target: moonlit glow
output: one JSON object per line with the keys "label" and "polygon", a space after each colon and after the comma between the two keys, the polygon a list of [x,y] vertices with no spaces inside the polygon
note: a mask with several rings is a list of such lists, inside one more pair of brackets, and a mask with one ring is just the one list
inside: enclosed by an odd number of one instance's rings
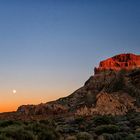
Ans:
{"label": "moonlit glow", "polygon": [[13,90],[14,95],[17,91],[15,90]]}

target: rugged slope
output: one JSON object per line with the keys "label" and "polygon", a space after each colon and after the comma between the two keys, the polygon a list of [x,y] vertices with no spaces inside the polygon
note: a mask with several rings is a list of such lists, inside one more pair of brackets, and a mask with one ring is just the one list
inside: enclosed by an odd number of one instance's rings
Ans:
{"label": "rugged slope", "polygon": [[91,76],[86,82],[84,86],[77,90],[73,93],[67,97],[59,99],[55,101],[43,104],[35,105],[24,105],[19,107],[17,111],[18,114],[27,115],[27,116],[36,115],[44,115],[48,116],[63,115],[85,115],[87,116],[97,114],[103,115],[107,114],[116,115],[122,115],[126,114],[129,110],[139,111],[140,101],[140,55],[128,54],[121,54],[119,55],[118,55],[108,59],[101,62],[100,63],[98,68],[95,68],[95,75]]}

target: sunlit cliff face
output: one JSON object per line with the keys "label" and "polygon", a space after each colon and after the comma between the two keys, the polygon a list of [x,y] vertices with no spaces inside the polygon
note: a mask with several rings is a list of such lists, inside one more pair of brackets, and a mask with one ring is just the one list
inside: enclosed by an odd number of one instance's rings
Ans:
{"label": "sunlit cliff face", "polygon": [[109,70],[113,70],[117,71],[122,69],[131,70],[134,68],[139,67],[140,67],[140,55],[130,54],[119,54],[121,55],[117,55],[115,56],[100,62],[99,67],[97,68],[95,68],[95,74],[100,72],[102,71]]}

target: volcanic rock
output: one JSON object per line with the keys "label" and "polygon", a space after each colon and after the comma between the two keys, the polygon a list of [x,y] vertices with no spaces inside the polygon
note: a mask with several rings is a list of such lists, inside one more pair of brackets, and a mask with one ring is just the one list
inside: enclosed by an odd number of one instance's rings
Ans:
{"label": "volcanic rock", "polygon": [[41,114],[47,115],[47,114],[51,115],[55,115],[63,113],[65,113],[67,110],[65,107],[60,104],[58,104],[54,102],[55,103],[51,102],[53,103],[43,104],[44,103],[37,105],[23,105],[18,108],[17,112],[18,112],[25,115],[43,115]]}
{"label": "volcanic rock", "polygon": [[101,61],[98,68],[95,68],[95,74],[102,72],[100,71],[113,70],[118,71],[122,69],[131,70],[137,68],[135,67],[140,67],[140,55],[138,55],[127,53],[129,54],[123,54],[117,55],[113,57],[107,59],[103,61]]}
{"label": "volcanic rock", "polygon": [[[88,116],[95,114],[102,115],[122,115],[126,114],[129,110],[134,110],[135,108],[134,104],[135,100],[134,98],[133,98],[129,95],[125,93],[113,93],[111,94],[102,92],[100,93],[96,96],[96,106],[94,107],[89,107],[91,108],[86,107],[86,106],[77,110],[77,115]],[[125,103],[124,101],[125,99]]]}

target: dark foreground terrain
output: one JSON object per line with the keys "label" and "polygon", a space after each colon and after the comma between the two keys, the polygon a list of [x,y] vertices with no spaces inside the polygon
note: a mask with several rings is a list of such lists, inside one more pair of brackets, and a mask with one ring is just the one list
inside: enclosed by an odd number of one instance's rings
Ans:
{"label": "dark foreground terrain", "polygon": [[83,117],[73,117],[63,118],[59,117],[52,120],[51,119],[43,120],[25,121],[5,120],[1,120],[0,123],[0,140],[140,140],[140,113],[130,112],[128,112],[127,115],[123,116],[105,116]]}

